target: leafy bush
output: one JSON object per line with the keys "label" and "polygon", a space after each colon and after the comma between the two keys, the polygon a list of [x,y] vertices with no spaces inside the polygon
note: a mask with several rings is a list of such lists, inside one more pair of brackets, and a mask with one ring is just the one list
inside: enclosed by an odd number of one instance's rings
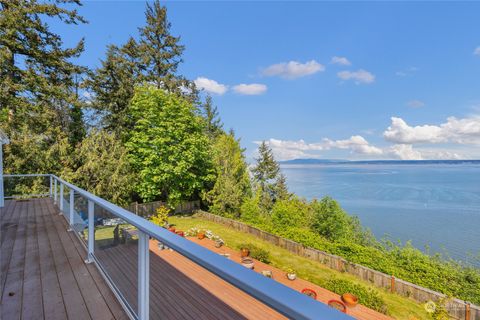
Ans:
{"label": "leafy bush", "polygon": [[249,243],[243,243],[245,244],[240,244],[238,247],[239,249],[246,248],[250,251],[250,257],[255,259],[261,262],[268,264],[270,263],[270,256],[268,251],[264,249],[260,248],[253,244]]}
{"label": "leafy bush", "polygon": [[322,285],[327,289],[341,295],[345,293],[349,293],[353,294],[358,297],[359,303],[372,309],[381,312],[385,314],[387,313],[387,308],[384,301],[379,294],[378,291],[349,281],[336,278],[331,278]]}

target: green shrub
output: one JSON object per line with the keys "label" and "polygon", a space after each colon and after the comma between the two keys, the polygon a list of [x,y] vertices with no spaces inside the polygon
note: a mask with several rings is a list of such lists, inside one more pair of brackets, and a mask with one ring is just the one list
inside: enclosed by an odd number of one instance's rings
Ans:
{"label": "green shrub", "polygon": [[323,287],[340,295],[345,293],[349,293],[353,294],[358,297],[359,303],[374,310],[387,314],[387,308],[384,300],[382,299],[377,290],[363,286],[359,284],[353,283],[349,281],[336,278],[331,278],[324,283]]}
{"label": "green shrub", "polygon": [[249,243],[243,243],[238,246],[238,249],[244,248],[248,248],[250,252],[250,257],[255,259],[261,262],[269,264],[270,262],[270,256],[268,251],[264,249],[260,248],[253,244]]}

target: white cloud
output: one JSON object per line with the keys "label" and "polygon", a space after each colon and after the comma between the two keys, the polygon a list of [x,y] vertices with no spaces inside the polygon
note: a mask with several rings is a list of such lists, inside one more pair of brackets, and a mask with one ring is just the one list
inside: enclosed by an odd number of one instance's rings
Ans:
{"label": "white cloud", "polygon": [[314,60],[312,60],[305,63],[301,63],[296,61],[285,62],[272,65],[262,70],[261,74],[265,76],[278,76],[285,79],[294,79],[317,73],[325,70],[325,67],[321,64]]}
{"label": "white cloud", "polygon": [[217,95],[222,95],[229,89],[226,85],[218,83],[217,81],[213,80],[203,77],[199,77],[193,81],[198,89],[204,90],[210,93],[219,94]]}
{"label": "white cloud", "polygon": [[332,64],[336,64],[346,66],[350,66],[351,64],[351,63],[346,57],[342,57],[334,56],[333,58],[332,56],[331,62]]}
{"label": "white cloud", "polygon": [[411,100],[407,102],[407,106],[408,106],[412,108],[420,108],[426,105],[425,104],[423,101],[417,100]]}
{"label": "white cloud", "polygon": [[337,73],[337,75],[340,79],[345,80],[354,80],[356,84],[360,84],[362,83],[366,84],[373,83],[375,80],[375,75],[365,70],[361,69],[360,69],[356,71],[342,71]]}
{"label": "white cloud", "polygon": [[480,46],[479,46],[477,47],[476,47],[473,53],[475,55],[476,55],[480,56]]}
{"label": "white cloud", "polygon": [[468,118],[458,119],[454,117],[449,117],[446,122],[439,125],[422,125],[413,127],[407,124],[403,119],[396,117],[391,118],[391,124],[384,133],[384,138],[388,141],[399,144],[437,143],[479,144],[480,144],[480,116],[473,116]]}
{"label": "white cloud", "polygon": [[233,89],[236,93],[244,95],[259,95],[265,93],[267,90],[267,86],[263,84],[258,84],[255,83],[251,84],[240,84],[233,87]]}
{"label": "white cloud", "polygon": [[393,157],[402,160],[423,160],[423,158],[420,152],[416,150],[413,149],[412,145],[408,144],[398,144],[391,146],[389,149],[389,154]]}
{"label": "white cloud", "polygon": [[[361,136],[356,135],[344,140],[333,140],[326,138],[320,142],[314,143],[307,143],[303,140],[292,141],[290,140],[280,140],[271,138],[267,142],[271,148],[276,158],[280,160],[284,160],[298,158],[315,158],[320,156],[311,152],[325,151],[335,149],[349,150],[351,153],[367,155],[382,155],[384,150],[371,145]],[[256,141],[255,143],[259,144],[262,142]]]}

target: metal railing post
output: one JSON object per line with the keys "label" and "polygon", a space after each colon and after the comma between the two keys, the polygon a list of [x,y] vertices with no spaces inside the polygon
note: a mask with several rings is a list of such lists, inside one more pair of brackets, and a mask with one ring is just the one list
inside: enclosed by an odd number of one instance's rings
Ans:
{"label": "metal railing post", "polygon": [[89,263],[93,262],[94,246],[94,240],[95,242],[94,235],[94,202],[90,200],[88,200],[88,254],[87,258],[85,262]]}
{"label": "metal railing post", "polygon": [[54,204],[57,204],[58,195],[57,192],[58,192],[57,187],[57,179],[54,179]]}
{"label": "metal railing post", "polygon": [[72,189],[70,189],[69,209],[69,227],[68,231],[72,231],[74,222],[73,220],[74,218],[74,190]]}
{"label": "metal railing post", "polygon": [[49,197],[52,198],[53,192],[53,180],[52,176],[49,176]]}
{"label": "metal railing post", "polygon": [[138,320],[149,320],[149,235],[139,230],[138,235]]}
{"label": "metal railing post", "polygon": [[64,184],[60,182],[60,191],[59,204],[60,214],[63,214],[64,204]]}

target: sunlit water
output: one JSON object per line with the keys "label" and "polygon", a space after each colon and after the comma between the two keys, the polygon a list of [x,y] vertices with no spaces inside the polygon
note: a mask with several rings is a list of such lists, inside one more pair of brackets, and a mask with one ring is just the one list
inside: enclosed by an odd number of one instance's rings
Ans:
{"label": "sunlit water", "polygon": [[480,255],[480,164],[351,164],[299,165],[283,164],[282,170],[286,175],[290,191],[309,199],[330,195],[338,201],[347,212],[358,216],[364,226],[369,227],[378,239],[387,234],[392,240],[412,240],[413,245],[423,250],[427,244],[432,252],[447,252],[451,258],[464,260],[479,266],[479,260],[472,260],[471,255]]}

